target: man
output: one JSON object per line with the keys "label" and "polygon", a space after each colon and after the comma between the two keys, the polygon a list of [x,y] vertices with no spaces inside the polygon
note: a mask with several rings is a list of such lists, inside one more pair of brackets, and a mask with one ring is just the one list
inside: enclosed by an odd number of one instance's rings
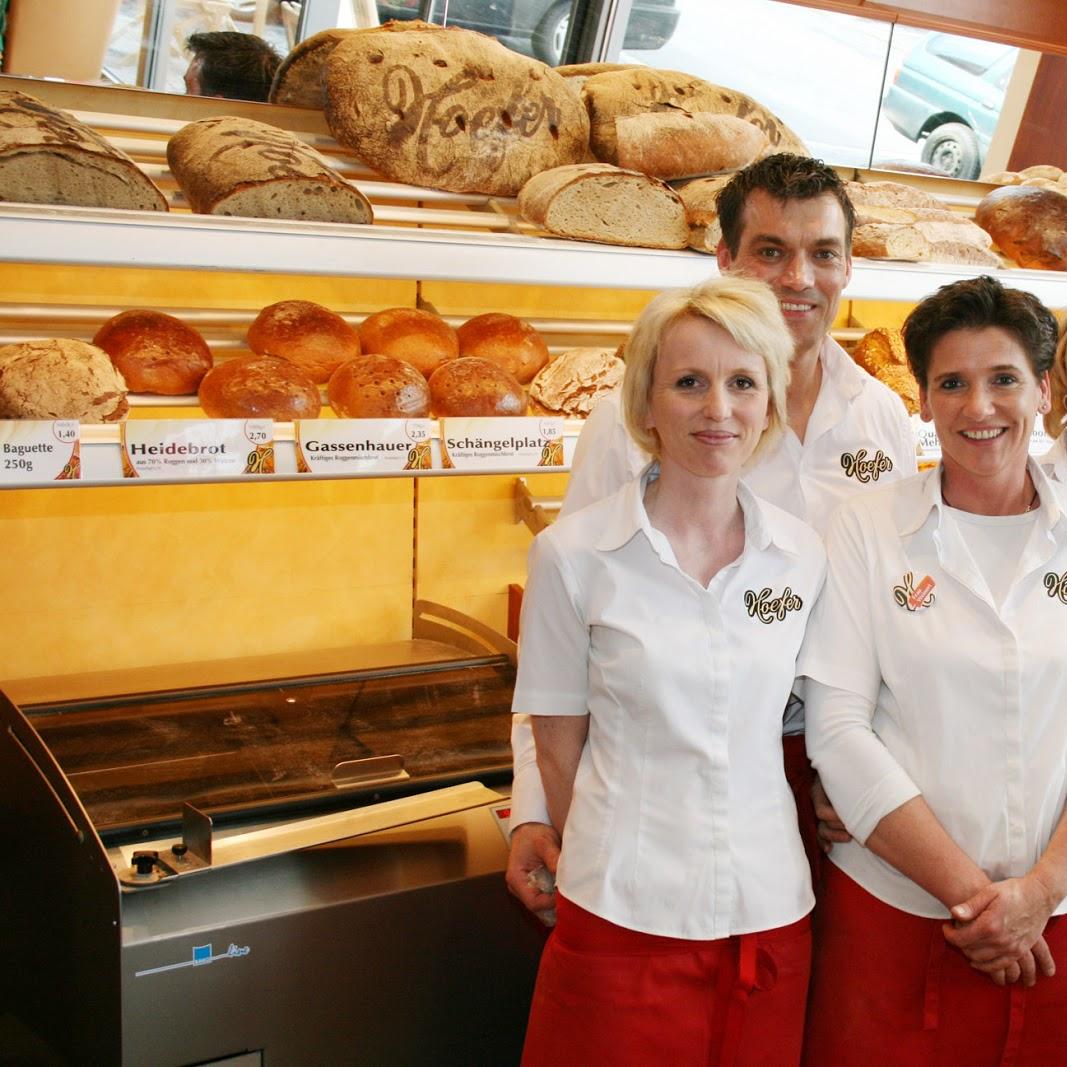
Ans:
{"label": "man", "polygon": [[[828,335],[851,274],[851,234],[855,215],[839,176],[819,160],[777,153],[741,170],[719,195],[718,208],[723,235],[717,254],[719,268],[758,278],[772,287],[795,343],[788,394],[789,427],[780,446],[746,474],[745,481],[754,492],[822,530],[834,506],[848,495],[916,472],[915,439],[902,402],[894,393],[860,369]],[[560,840],[549,823],[529,722],[516,715],[512,736],[515,758],[508,887],[531,911],[548,913],[554,898],[531,884],[531,874],[543,866],[554,873]],[[563,512],[572,511],[610,493],[639,471],[648,460],[625,434],[617,398],[609,398],[595,409],[579,439]],[[785,725],[787,774],[798,796],[806,794],[811,775],[803,751],[801,701],[795,700],[787,711]],[[803,800],[802,825],[813,831],[810,806]]]}
{"label": "man", "polygon": [[186,94],[267,102],[274,75],[283,58],[266,41],[252,34],[239,32],[219,31],[192,34],[185,44],[194,55],[184,75]]}

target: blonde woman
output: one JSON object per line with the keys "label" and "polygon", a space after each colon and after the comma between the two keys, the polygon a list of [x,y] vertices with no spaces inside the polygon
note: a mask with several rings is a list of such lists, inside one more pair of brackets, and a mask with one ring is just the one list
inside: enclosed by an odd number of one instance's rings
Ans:
{"label": "blonde woman", "polygon": [[785,1067],[799,1062],[810,953],[811,886],[794,804],[783,770],[781,724],[807,615],[824,578],[824,556],[819,537],[796,518],[754,496],[739,480],[745,467],[776,442],[786,422],[785,399],[793,341],[771,290],[764,283],[733,277],[658,296],[639,317],[628,344],[623,403],[628,429],[654,462],[614,495],[561,519],[534,541],[522,617],[519,669],[512,711],[531,715],[550,817],[562,837],[556,924],[542,958],[524,1053],[524,1067],[767,1064]]}

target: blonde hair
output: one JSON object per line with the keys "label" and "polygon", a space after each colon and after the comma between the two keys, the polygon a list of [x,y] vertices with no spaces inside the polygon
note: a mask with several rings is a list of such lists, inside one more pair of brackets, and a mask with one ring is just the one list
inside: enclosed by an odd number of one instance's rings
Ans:
{"label": "blonde hair", "polygon": [[707,281],[688,289],[665,291],[654,298],[638,316],[625,347],[626,368],[622,392],[622,408],[628,432],[640,447],[658,459],[661,445],[655,431],[647,427],[653,378],[661,341],[670,327],[685,316],[708,320],[725,330],[743,350],[763,358],[768,384],[768,423],[746,467],[778,442],[787,424],[786,399],[794,342],[782,316],[777,297],[765,283],[734,274]]}
{"label": "blonde hair", "polygon": [[1051,437],[1056,438],[1064,431],[1064,423],[1067,418],[1067,319],[1060,328],[1060,335],[1052,366],[1049,372],[1051,391],[1051,407],[1043,419],[1045,430]]}

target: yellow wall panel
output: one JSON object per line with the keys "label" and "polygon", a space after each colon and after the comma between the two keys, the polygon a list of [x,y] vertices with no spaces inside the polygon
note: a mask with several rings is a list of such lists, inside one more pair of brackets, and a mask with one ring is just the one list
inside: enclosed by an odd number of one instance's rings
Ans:
{"label": "yellow wall panel", "polygon": [[422,283],[421,294],[423,300],[433,305],[440,314],[468,317],[490,311],[502,311],[526,318],[548,317],[574,319],[632,320],[656,293],[655,289],[644,291],[624,291],[543,286],[473,284],[436,281]]}

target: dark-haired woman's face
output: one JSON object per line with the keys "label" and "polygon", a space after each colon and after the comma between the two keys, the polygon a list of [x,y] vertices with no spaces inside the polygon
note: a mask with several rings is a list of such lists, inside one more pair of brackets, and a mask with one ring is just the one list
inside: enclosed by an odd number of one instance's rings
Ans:
{"label": "dark-haired woman's face", "polygon": [[940,440],[945,471],[957,471],[975,477],[991,477],[1025,467],[1035,416],[1047,409],[1051,398],[1048,373],[1036,377],[1029,356],[1015,336],[997,326],[978,329],[959,329],[944,335],[931,349],[926,383],[920,386],[922,419],[933,422]]}

